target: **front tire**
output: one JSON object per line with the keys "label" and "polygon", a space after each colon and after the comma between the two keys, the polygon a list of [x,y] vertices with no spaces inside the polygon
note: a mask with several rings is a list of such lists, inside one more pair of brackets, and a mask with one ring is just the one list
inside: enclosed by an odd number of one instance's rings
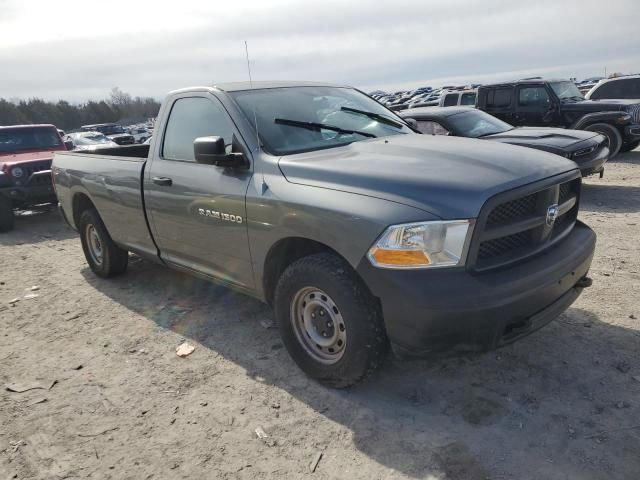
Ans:
{"label": "front tire", "polygon": [[598,123],[587,126],[583,130],[596,132],[601,134],[607,138],[610,153],[609,158],[610,159],[616,156],[619,152],[622,146],[622,137],[618,130],[611,125],[604,123]]}
{"label": "front tire", "polygon": [[373,297],[351,266],[334,254],[320,253],[299,259],[288,267],[281,276],[276,287],[274,305],[282,340],[292,358],[305,373],[324,385],[336,388],[343,388],[359,382],[379,368],[388,350],[388,341],[384,327],[382,313],[377,299]]}
{"label": "front tire", "polygon": [[121,274],[126,270],[128,262],[128,252],[115,244],[111,238],[98,213],[92,209],[87,209],[80,215],[79,228],[82,246],[87,262],[94,273],[99,276],[105,278],[113,277]]}
{"label": "front tire", "polygon": [[4,196],[0,196],[0,232],[6,232],[11,231],[14,227],[14,220],[15,220],[12,201]]}

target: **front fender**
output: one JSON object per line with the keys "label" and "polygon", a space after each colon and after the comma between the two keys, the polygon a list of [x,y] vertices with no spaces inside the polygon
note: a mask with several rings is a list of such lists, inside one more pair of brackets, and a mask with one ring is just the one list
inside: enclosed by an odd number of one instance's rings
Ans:
{"label": "front fender", "polygon": [[583,129],[591,124],[603,122],[618,125],[625,125],[631,122],[631,119],[623,120],[623,117],[630,115],[624,111],[605,111],[601,112],[596,112],[584,115],[573,123],[569,128],[578,130]]}
{"label": "front fender", "polygon": [[249,188],[246,204],[248,235],[258,297],[265,295],[261,290],[265,262],[272,246],[283,240],[294,238],[311,240],[329,247],[340,255],[355,269],[373,243],[390,224],[435,220],[439,218],[428,212],[399,203],[367,196],[312,186],[289,183],[282,175],[264,176],[269,187],[264,193]]}

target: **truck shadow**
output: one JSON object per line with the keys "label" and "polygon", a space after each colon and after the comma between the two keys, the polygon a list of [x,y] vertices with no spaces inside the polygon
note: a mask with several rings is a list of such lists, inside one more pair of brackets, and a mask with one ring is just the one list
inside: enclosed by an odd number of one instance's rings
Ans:
{"label": "truck shadow", "polygon": [[635,149],[635,150],[628,152],[618,154],[614,159],[608,160],[607,164],[608,163],[617,163],[636,164],[640,164],[640,149]]}
{"label": "truck shadow", "polygon": [[18,211],[15,218],[15,226],[12,231],[5,233],[0,233],[0,245],[7,246],[26,243],[35,244],[54,240],[59,241],[71,238],[78,235],[65,223],[58,210],[54,205],[48,208],[38,211]]}
{"label": "truck shadow", "polygon": [[619,213],[631,213],[640,211],[640,187],[634,186],[605,184],[583,183],[582,194],[580,209],[583,211]]}
{"label": "truck shadow", "polygon": [[[539,478],[555,478],[573,471],[578,478],[604,478],[607,473],[622,479],[640,471],[640,437],[630,432],[588,438],[608,424],[631,425],[640,415],[640,403],[633,401],[640,385],[631,375],[640,375],[640,336],[635,330],[604,323],[589,311],[573,308],[544,329],[512,345],[493,352],[424,361],[401,361],[391,358],[382,372],[367,382],[342,392],[325,388],[306,378],[291,360],[280,341],[276,328],[265,328],[262,323],[274,320],[270,309],[258,301],[216,285],[177,273],[146,261],[135,260],[126,275],[112,281],[98,280],[87,268],[82,273],[96,289],[127,308],[155,322],[161,329],[168,329],[197,342],[242,367],[254,379],[280,388],[332,421],[350,429],[355,448],[378,463],[414,478],[492,479],[497,472],[522,471],[522,465],[541,467]],[[611,471],[611,452],[623,452],[624,460]],[[500,464],[488,464],[486,458],[500,458]]]}

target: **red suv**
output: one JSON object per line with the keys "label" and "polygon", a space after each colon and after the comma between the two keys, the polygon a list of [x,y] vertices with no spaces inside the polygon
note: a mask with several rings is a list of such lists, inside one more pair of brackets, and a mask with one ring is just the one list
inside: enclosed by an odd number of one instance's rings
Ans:
{"label": "red suv", "polygon": [[68,150],[54,125],[20,125],[0,127],[0,232],[12,230],[14,223],[14,209],[49,203],[57,203],[56,197],[51,178],[51,164],[54,152]]}

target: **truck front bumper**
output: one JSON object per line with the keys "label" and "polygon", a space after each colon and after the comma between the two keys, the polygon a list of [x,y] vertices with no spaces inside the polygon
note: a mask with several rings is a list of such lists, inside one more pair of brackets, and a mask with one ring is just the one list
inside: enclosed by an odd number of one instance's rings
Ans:
{"label": "truck front bumper", "polygon": [[581,173],[583,177],[597,173],[603,171],[604,165],[607,161],[610,155],[610,151],[608,147],[606,147],[599,150],[598,153],[591,158],[588,157],[584,160],[579,157],[571,160],[577,163],[580,169]]}
{"label": "truck front bumper", "polygon": [[494,348],[513,341],[534,331],[550,322],[569,307],[590,282],[586,277],[591,263],[595,247],[595,232],[578,221],[570,235],[557,245],[525,262],[501,269],[475,274],[464,269],[394,270],[374,268],[366,258],[357,267],[360,274],[374,294],[380,299],[388,335],[396,351],[404,354],[423,355],[445,350],[478,351]]}

